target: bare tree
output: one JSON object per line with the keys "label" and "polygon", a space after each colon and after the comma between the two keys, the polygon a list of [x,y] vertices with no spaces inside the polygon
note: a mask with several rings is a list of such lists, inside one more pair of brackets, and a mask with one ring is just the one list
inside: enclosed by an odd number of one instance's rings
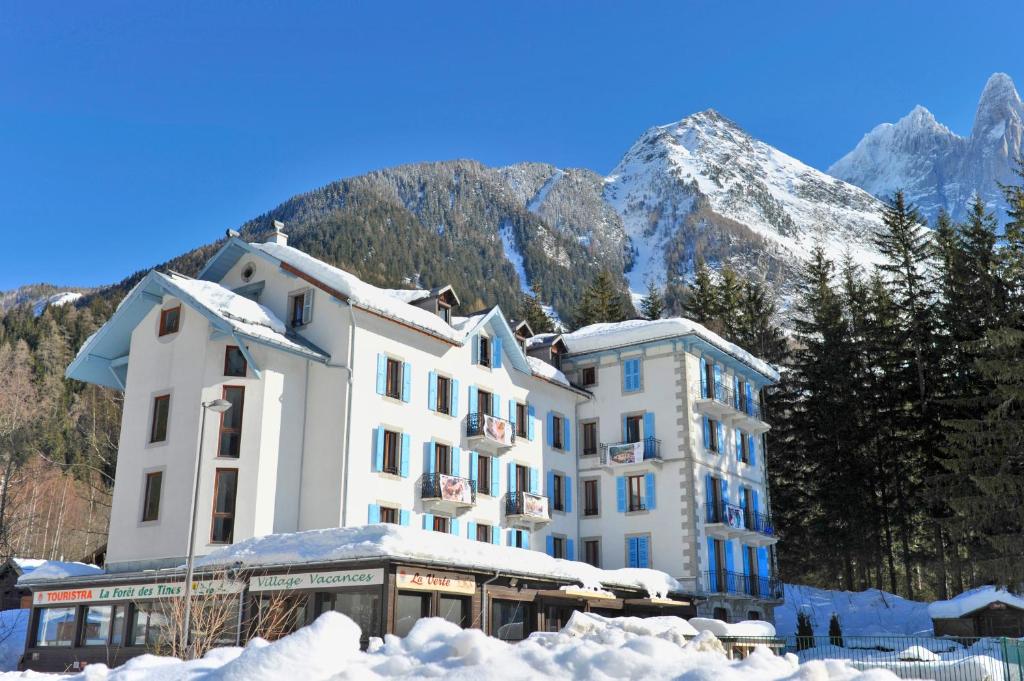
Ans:
{"label": "bare tree", "polygon": [[24,459],[24,453],[19,451],[18,442],[42,413],[41,396],[32,379],[30,351],[24,341],[20,341],[14,346],[0,343],[0,375],[5,376],[5,384],[0,393],[0,465],[2,469],[2,479],[0,483],[0,553],[11,556],[13,542],[9,505],[10,493],[17,468]]}

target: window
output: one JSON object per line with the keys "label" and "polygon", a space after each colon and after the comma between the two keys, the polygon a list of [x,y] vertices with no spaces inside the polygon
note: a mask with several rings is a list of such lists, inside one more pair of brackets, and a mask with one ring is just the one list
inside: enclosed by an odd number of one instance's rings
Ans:
{"label": "window", "polygon": [[584,555],[584,562],[585,562],[595,567],[600,567],[600,541],[596,539],[591,539],[583,541]]}
{"label": "window", "polygon": [[[321,592],[316,594],[315,605],[315,614],[318,616],[328,611],[333,611],[341,613],[349,617],[360,627],[364,641],[379,631],[379,616],[381,611],[379,590],[347,590],[336,592]],[[306,608],[302,607],[303,616]]]}
{"label": "window", "polygon": [[384,430],[384,442],[382,468],[382,472],[399,475],[400,448],[400,434],[394,431]]}
{"label": "window", "polygon": [[516,436],[528,439],[529,411],[528,405],[523,403],[516,403],[515,407],[516,411]]}
{"label": "window", "polygon": [[433,529],[435,532],[448,533],[450,532],[450,519],[443,516],[433,516]]}
{"label": "window", "polygon": [[476,540],[481,542],[488,543],[492,543],[492,534],[493,530],[492,526],[478,523],[476,526]]}
{"label": "window", "polygon": [[395,618],[394,635],[404,637],[410,632],[417,621],[422,618],[429,617],[430,594],[403,592],[398,592],[395,605]]}
{"label": "window", "polygon": [[641,390],[641,360],[637,358],[628,359],[623,362],[623,388],[624,392],[636,392]]}
{"label": "window", "polygon": [[565,480],[564,476],[560,474],[554,474],[552,477],[553,489],[550,491],[553,510],[560,511],[565,511],[565,492],[564,488]]}
{"label": "window", "polygon": [[527,630],[529,603],[518,601],[491,599],[491,614],[490,633],[493,637],[510,642],[523,640],[529,632]]}
{"label": "window", "polygon": [[597,422],[592,421],[582,423],[582,436],[583,446],[582,455],[596,455],[598,450]]}
{"label": "window", "polygon": [[646,568],[650,567],[650,561],[649,548],[650,540],[648,535],[640,535],[628,536],[626,537],[627,567],[634,568]]}
{"label": "window", "polygon": [[759,611],[753,610],[747,612],[747,621],[757,621],[761,619],[761,615]]}
{"label": "window", "polygon": [[635,475],[631,476],[627,476],[628,498],[628,511],[641,511],[645,510],[645,506],[643,498],[644,480],[644,475]]}
{"label": "window", "polygon": [[519,491],[526,491],[530,489],[529,480],[529,472],[527,467],[517,464],[515,465],[516,484],[515,489]]}
{"label": "window", "polygon": [[170,395],[161,395],[154,398],[151,431],[150,443],[164,442],[167,438],[167,434],[169,414]]}
{"label": "window", "polygon": [[235,346],[227,346],[225,352],[224,375],[232,377],[245,377],[247,374],[247,362],[239,347]]}
{"label": "window", "polygon": [[159,336],[164,336],[178,332],[180,323],[181,305],[175,307],[161,310],[159,326]]}
{"label": "window", "polygon": [[566,558],[565,551],[565,538],[560,536],[552,536],[552,557],[557,558]]}
{"label": "window", "polygon": [[215,478],[214,501],[211,536],[211,543],[232,543],[233,539],[234,520],[237,490],[238,474],[237,469],[217,469]]}
{"label": "window", "polygon": [[491,495],[491,484],[492,460],[490,456],[479,455],[477,461],[477,493]]}
{"label": "window", "polygon": [[707,419],[705,420],[707,431],[706,443],[710,451],[718,452],[722,452],[722,444],[719,438],[719,422],[712,419]]}
{"label": "window", "polygon": [[386,385],[385,394],[389,397],[396,399],[402,399],[403,378],[402,373],[402,363],[392,358],[388,358],[386,368]]}
{"label": "window", "polygon": [[529,548],[528,538],[525,532],[520,530],[512,530],[512,546],[519,548]]}
{"label": "window", "polygon": [[744,433],[738,430],[737,431],[738,441],[740,448],[740,461],[749,464],[750,462],[750,438]]}
{"label": "window", "polygon": [[38,611],[38,622],[36,631],[35,644],[40,647],[69,647],[73,645],[76,622],[76,607],[59,607],[57,608],[43,608]]}
{"label": "window", "polygon": [[468,599],[464,597],[441,594],[438,598],[438,606],[439,608],[438,617],[464,628],[468,625],[468,616],[469,612]]}
{"label": "window", "polygon": [[478,412],[484,414],[493,415],[493,395],[489,392],[481,390],[478,390]]}
{"label": "window", "polygon": [[436,393],[437,391],[437,412],[444,414],[451,415],[451,389],[452,383],[449,377],[439,375],[437,378]]}
{"label": "window", "polygon": [[625,442],[632,443],[640,442],[641,438],[642,418],[639,414],[625,417]]}
{"label": "window", "polygon": [[244,403],[244,387],[236,386],[225,386],[223,390],[223,398],[232,404],[231,408],[221,414],[220,436],[218,457],[238,458],[240,454],[240,441]]}
{"label": "window", "polygon": [[715,607],[713,611],[713,618],[727,623],[729,622],[729,617],[728,610],[723,607]]}
{"label": "window", "polygon": [[445,304],[439,302],[438,307],[438,314],[442,320],[451,325],[451,307]]}
{"label": "window", "polygon": [[557,415],[553,415],[551,420],[552,428],[552,446],[556,449],[564,449],[563,436],[563,420],[561,416]]}
{"label": "window", "polygon": [[745,514],[745,526],[749,529],[756,529],[756,524],[754,515],[757,509],[753,496],[754,494],[752,489],[748,487],[742,487],[741,492]]}
{"label": "window", "polygon": [[479,360],[479,364],[482,366],[491,367],[491,346],[490,339],[481,335],[479,338],[478,354]]}
{"label": "window", "polygon": [[599,481],[596,479],[583,480],[584,516],[597,516],[599,513],[598,485]]}
{"label": "window", "polygon": [[138,646],[155,646],[166,641],[171,632],[171,623],[169,618],[162,609],[160,601],[144,601],[133,605],[134,614],[131,637],[131,644]]}
{"label": "window", "polygon": [[126,620],[125,606],[117,605],[94,605],[85,607],[85,617],[81,634],[81,646],[118,646],[123,645]]}
{"label": "window", "polygon": [[144,495],[142,517],[142,522],[150,522],[158,519],[162,484],[162,472],[152,472],[145,475]]}
{"label": "window", "polygon": [[436,443],[434,457],[434,469],[436,473],[451,475],[451,449],[449,445]]}
{"label": "window", "polygon": [[299,327],[311,323],[312,293],[311,289],[303,292],[291,295],[289,301],[289,318],[290,326],[295,327]]}
{"label": "window", "polygon": [[718,392],[717,387],[718,382],[716,379],[714,363],[709,361],[705,363],[704,379],[705,393],[701,397],[710,398],[715,398]]}
{"label": "window", "polygon": [[591,366],[582,368],[580,374],[582,386],[587,387],[596,385],[597,379],[596,367]]}
{"label": "window", "polygon": [[380,522],[388,524],[399,524],[399,509],[391,507],[380,506]]}

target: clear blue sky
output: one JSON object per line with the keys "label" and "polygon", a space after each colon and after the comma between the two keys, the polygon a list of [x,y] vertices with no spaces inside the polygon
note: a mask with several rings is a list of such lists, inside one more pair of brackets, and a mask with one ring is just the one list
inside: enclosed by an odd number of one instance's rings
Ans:
{"label": "clear blue sky", "polygon": [[771,144],[821,169],[843,154],[877,123],[895,120],[921,102],[958,133],[966,133],[986,77],[998,69],[1024,81],[1024,55],[1017,30],[1024,24],[1023,3],[837,2],[388,2],[61,2],[0,0],[0,290],[31,282],[89,285],[111,282],[212,239],[292,195],[342,177],[406,162],[472,157],[494,166],[529,159],[608,172],[642,130],[712,106]]}

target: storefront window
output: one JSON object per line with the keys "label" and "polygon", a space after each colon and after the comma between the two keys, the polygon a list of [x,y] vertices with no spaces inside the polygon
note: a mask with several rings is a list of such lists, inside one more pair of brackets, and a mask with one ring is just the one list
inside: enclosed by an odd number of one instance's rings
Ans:
{"label": "storefront window", "polygon": [[89,646],[122,645],[125,623],[125,610],[124,606],[100,605],[86,607],[85,614],[85,621],[82,632],[82,645]]}
{"label": "storefront window", "polygon": [[379,591],[346,591],[340,592],[317,593],[317,616],[331,610],[339,612],[351,618],[355,623],[359,625],[364,639],[379,634],[379,618],[381,607]]}
{"label": "storefront window", "polygon": [[524,639],[527,633],[526,626],[528,604],[524,602],[493,599],[491,603],[491,635],[499,639],[507,641],[518,641]]}
{"label": "storefront window", "polygon": [[399,592],[396,601],[394,634],[402,638],[408,634],[419,619],[429,616],[429,609],[430,595],[417,593]]}
{"label": "storefront window", "polygon": [[442,595],[440,597],[440,609],[439,616],[444,619],[465,628],[468,623],[468,600],[462,597]]}
{"label": "storefront window", "polygon": [[36,638],[36,645],[40,647],[72,646],[76,624],[76,607],[62,607],[60,608],[47,608],[39,610]]}
{"label": "storefront window", "polygon": [[137,603],[134,607],[134,617],[132,629],[132,645],[147,646],[153,647],[166,643],[171,633],[171,623],[158,602]]}

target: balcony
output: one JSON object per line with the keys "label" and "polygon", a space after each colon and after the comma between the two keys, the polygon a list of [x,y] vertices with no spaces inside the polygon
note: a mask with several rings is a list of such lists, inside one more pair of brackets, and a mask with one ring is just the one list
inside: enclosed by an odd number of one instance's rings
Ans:
{"label": "balcony", "polygon": [[754,598],[764,600],[781,601],[783,597],[782,581],[773,577],[764,577],[757,575],[750,575],[722,570],[704,572],[704,592],[709,595],[725,595]]}
{"label": "balcony", "polygon": [[425,507],[444,512],[455,513],[463,509],[476,505],[476,483],[469,479],[441,473],[424,474],[421,485],[421,498]]}
{"label": "balcony", "polygon": [[466,422],[466,435],[470,446],[476,450],[499,455],[513,446],[516,438],[515,425],[507,420],[480,412],[468,414]]}
{"label": "balcony", "polygon": [[744,543],[751,546],[760,547],[775,544],[778,540],[771,517],[765,514],[747,510],[737,505],[725,502],[715,504],[706,504],[705,529],[709,535],[725,539],[739,538]]}
{"label": "balcony", "polygon": [[506,521],[510,526],[524,529],[533,530],[550,522],[550,516],[547,497],[521,491],[510,493],[506,496]]}
{"label": "balcony", "polygon": [[611,444],[601,443],[601,465],[609,469],[626,471],[646,468],[652,465],[660,466],[663,462],[660,450],[660,440],[652,437],[636,442],[626,442]]}
{"label": "balcony", "polygon": [[762,411],[760,403],[754,399],[748,399],[745,393],[737,392],[722,384],[716,383],[708,387],[708,395],[699,395],[695,401],[695,406],[698,412],[710,418],[724,422],[753,434],[761,434],[769,430],[770,426],[762,420]]}

